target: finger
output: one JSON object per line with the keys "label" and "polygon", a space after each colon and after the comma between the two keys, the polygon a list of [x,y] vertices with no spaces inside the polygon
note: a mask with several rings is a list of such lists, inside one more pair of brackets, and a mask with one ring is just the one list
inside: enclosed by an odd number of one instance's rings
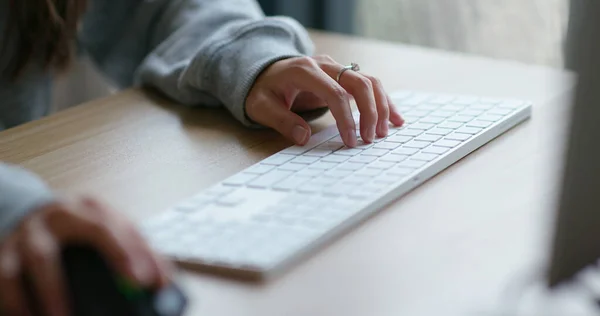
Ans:
{"label": "finger", "polygon": [[387,95],[383,86],[381,82],[378,78],[372,76],[366,75],[364,76],[369,79],[373,87],[373,91],[376,103],[377,108],[378,118],[376,132],[379,137],[386,137],[389,131],[390,109],[388,102]]}
{"label": "finger", "polygon": [[372,82],[366,77],[354,71],[349,70],[344,72],[340,79],[340,84],[352,95],[353,95],[360,113],[360,123],[361,137],[368,142],[372,142],[375,138],[377,123],[379,119],[378,106],[375,97]]}
{"label": "finger", "polygon": [[390,111],[390,122],[396,126],[402,126],[405,122],[403,118],[395,105],[389,95],[386,94],[386,98],[387,98]]}
{"label": "finger", "polygon": [[10,238],[0,248],[0,316],[2,311],[7,315],[31,315],[26,299],[21,277],[21,262],[16,247],[16,241],[14,238]]}
{"label": "finger", "polygon": [[59,246],[55,239],[47,230],[42,221],[38,218],[31,218],[23,228],[23,234],[20,247],[21,251],[21,255],[25,264],[25,269],[30,277],[33,289],[37,296],[43,310],[45,310],[47,315],[54,316],[69,315],[69,306],[67,294],[67,289],[63,272]]}
{"label": "finger", "polygon": [[304,145],[309,141],[311,134],[311,129],[307,122],[298,115],[288,109],[282,101],[273,94],[267,92],[259,95],[253,100],[248,100],[246,106],[247,112],[251,119],[260,124],[273,128],[281,134],[298,145]]}
{"label": "finger", "polygon": [[[377,106],[372,83],[370,79],[352,70],[348,70],[343,72],[339,79],[339,84],[349,93],[354,97],[360,114],[360,127],[361,137],[368,142],[372,142],[375,136],[378,118]],[[344,66],[341,65],[328,56],[318,56],[314,58],[319,62],[319,66],[326,72],[329,77],[337,79],[338,75]]]}
{"label": "finger", "polygon": [[86,199],[75,203],[69,207],[59,207],[48,213],[47,218],[48,225],[62,243],[76,242],[80,244],[87,244],[97,249],[106,259],[109,264],[118,273],[133,283],[143,286],[150,286],[156,283],[157,276],[150,260],[145,257],[143,252],[135,248],[135,243],[131,242],[130,238],[134,230],[125,219],[104,207],[90,200]]}
{"label": "finger", "polygon": [[312,58],[301,58],[296,60],[294,65],[288,69],[287,77],[292,85],[301,90],[311,92],[321,99],[326,101],[336,122],[340,135],[344,142],[349,147],[354,147],[357,143],[354,121],[347,92],[333,79],[322,70]]}

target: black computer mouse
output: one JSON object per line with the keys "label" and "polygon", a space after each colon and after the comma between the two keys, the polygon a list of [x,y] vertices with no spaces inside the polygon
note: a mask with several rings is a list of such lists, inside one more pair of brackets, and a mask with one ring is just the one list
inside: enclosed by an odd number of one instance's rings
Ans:
{"label": "black computer mouse", "polygon": [[[73,316],[179,316],[183,314],[187,305],[187,298],[179,287],[173,283],[165,288],[158,290],[141,289],[131,285],[113,271],[98,252],[90,247],[70,246],[64,249],[62,254],[64,270],[71,298]],[[31,284],[24,275],[26,287],[28,287],[29,297],[35,315],[43,315],[39,302],[31,290]]]}

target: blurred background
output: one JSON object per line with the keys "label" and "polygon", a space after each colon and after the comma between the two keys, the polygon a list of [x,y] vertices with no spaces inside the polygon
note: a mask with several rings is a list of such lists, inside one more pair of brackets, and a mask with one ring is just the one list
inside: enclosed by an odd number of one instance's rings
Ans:
{"label": "blurred background", "polygon": [[[307,27],[415,45],[498,58],[515,60],[521,62],[557,67],[563,67],[563,53],[562,48],[568,17],[568,0],[258,0],[268,15],[288,15],[297,19]],[[55,88],[54,100],[55,108],[60,109],[111,93],[112,89],[94,70],[88,61],[83,60],[75,67],[70,75],[59,80]]]}

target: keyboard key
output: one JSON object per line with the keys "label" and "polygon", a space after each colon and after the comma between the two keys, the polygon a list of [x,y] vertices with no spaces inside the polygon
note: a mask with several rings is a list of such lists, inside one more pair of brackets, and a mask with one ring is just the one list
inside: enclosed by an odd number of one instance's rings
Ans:
{"label": "keyboard key", "polygon": [[389,142],[399,143],[399,144],[408,142],[412,140],[413,138],[413,137],[395,134],[387,139],[386,141]]}
{"label": "keyboard key", "polygon": [[400,145],[400,143],[384,141],[379,143],[374,146],[375,149],[381,149],[392,150],[398,148]]}
{"label": "keyboard key", "polygon": [[429,103],[438,104],[447,104],[452,102],[456,98],[455,96],[447,95],[440,95],[433,98],[428,101]]}
{"label": "keyboard key", "polygon": [[457,98],[452,102],[455,104],[470,105],[478,101],[479,99],[478,97],[466,96],[462,96]]}
{"label": "keyboard key", "polygon": [[338,169],[343,170],[353,171],[362,169],[363,168],[366,166],[366,163],[358,163],[348,162],[339,166]]}
{"label": "keyboard key", "polygon": [[274,170],[257,178],[249,183],[248,186],[258,188],[264,188],[269,187],[293,174],[293,172],[289,171]]}
{"label": "keyboard key", "polygon": [[421,130],[407,128],[402,130],[397,133],[396,134],[396,135],[405,136],[417,136],[423,133],[423,131]]}
{"label": "keyboard key", "polygon": [[353,148],[349,148],[345,147],[335,152],[334,154],[339,155],[350,156],[354,156],[359,154],[363,151],[362,150]]}
{"label": "keyboard key", "polygon": [[415,94],[409,98],[405,99],[398,103],[399,105],[408,106],[416,106],[426,101],[430,98],[431,98],[431,95],[424,94],[418,93],[420,94]]}
{"label": "keyboard key", "polygon": [[395,163],[400,162],[408,158],[408,156],[407,155],[393,154],[389,154],[385,156],[380,158],[379,161],[386,162]]}
{"label": "keyboard key", "polygon": [[502,102],[497,106],[500,108],[516,109],[523,106],[526,103],[523,101],[516,100],[514,101],[506,101]]}
{"label": "keyboard key", "polygon": [[381,169],[367,168],[363,168],[363,169],[356,171],[354,174],[358,176],[370,177],[374,177],[380,174],[381,174],[382,170]]}
{"label": "keyboard key", "polygon": [[478,133],[482,130],[481,128],[469,127],[462,127],[454,131],[457,133],[461,133],[474,135]]}
{"label": "keyboard key", "polygon": [[293,190],[301,186],[305,183],[311,179],[307,177],[303,177],[293,176],[288,178],[273,185],[273,188],[276,190],[288,191]]}
{"label": "keyboard key", "polygon": [[486,104],[497,104],[501,102],[502,102],[502,100],[497,98],[483,97],[484,98],[480,98],[479,102]]}
{"label": "keyboard key", "polygon": [[338,163],[334,163],[328,162],[319,161],[313,164],[308,167],[309,169],[328,170],[332,169],[337,166],[338,166]]}
{"label": "keyboard key", "polygon": [[435,159],[440,155],[435,154],[425,153],[420,153],[411,157],[411,159],[428,162],[433,160]]}
{"label": "keyboard key", "polygon": [[438,117],[447,118],[452,116],[456,113],[452,111],[450,111],[438,110],[433,112],[428,116],[433,117]]}
{"label": "keyboard key", "polygon": [[472,121],[475,117],[473,116],[454,116],[450,118],[449,117],[448,121],[458,122],[465,123]]}
{"label": "keyboard key", "polygon": [[365,183],[365,177],[362,177],[355,174],[353,174],[342,180],[342,184],[344,185],[353,186],[357,186],[361,185]]}
{"label": "keyboard key", "polygon": [[433,144],[436,146],[449,148],[453,148],[459,145],[460,143],[459,141],[447,140],[441,140]]}
{"label": "keyboard key", "polygon": [[325,195],[334,196],[340,196],[352,191],[355,187],[356,186],[352,186],[343,184],[340,184],[336,185],[327,187],[322,191]]}
{"label": "keyboard key", "polygon": [[340,135],[338,135],[334,137],[327,141],[327,143],[338,143],[342,144],[342,148],[343,146],[343,141]]}
{"label": "keyboard key", "polygon": [[338,141],[329,141],[329,142],[322,144],[316,147],[316,149],[332,151],[335,151],[343,147],[344,147],[344,145],[342,141],[336,142]]}
{"label": "keyboard key", "polygon": [[452,140],[461,141],[465,141],[472,137],[472,135],[471,134],[457,133],[453,133],[453,134],[446,136],[445,139]]}
{"label": "keyboard key", "polygon": [[209,195],[216,196],[223,196],[232,192],[235,190],[234,188],[221,185],[216,185],[207,190],[205,193]]}
{"label": "keyboard key", "polygon": [[424,103],[426,104],[421,104],[417,106],[416,107],[417,110],[427,111],[430,112],[437,109],[440,105],[438,104]]}
{"label": "keyboard key", "polygon": [[315,185],[314,183],[310,182],[308,182],[297,188],[297,191],[303,193],[315,193],[320,192],[325,189],[326,186],[324,185]]}
{"label": "keyboard key", "polygon": [[359,138],[357,146],[354,147],[357,149],[363,149],[361,150],[372,148],[374,145],[374,143],[368,143],[364,142],[361,138],[360,140]]}
{"label": "keyboard key", "polygon": [[275,168],[274,166],[263,164],[261,163],[250,167],[243,172],[247,173],[258,174],[263,174],[268,172]]}
{"label": "keyboard key", "polygon": [[469,109],[461,111],[456,115],[463,116],[478,116],[484,113],[484,111],[482,110]]}
{"label": "keyboard key", "polygon": [[309,151],[302,155],[308,156],[323,157],[328,155],[332,153],[333,151],[333,150],[317,148],[316,148]]}
{"label": "keyboard key", "polygon": [[419,121],[422,123],[438,124],[446,120],[442,117],[438,117],[431,116],[424,118]]}
{"label": "keyboard key", "polygon": [[422,119],[421,122],[413,124],[410,125],[410,129],[412,129],[425,130],[425,131],[430,129],[434,127],[436,125],[428,123],[423,123]]}
{"label": "keyboard key", "polygon": [[398,167],[413,168],[419,168],[425,165],[426,163],[425,161],[415,160],[406,160],[398,164]]}
{"label": "keyboard key", "polygon": [[402,176],[404,176],[412,174],[412,173],[417,169],[413,167],[403,166],[398,165],[388,171],[387,173],[391,175]]}
{"label": "keyboard key", "polygon": [[352,157],[349,161],[351,162],[368,163],[375,161],[378,158],[375,156],[371,156],[361,155],[360,155]]}
{"label": "keyboard key", "polygon": [[385,186],[383,187],[388,187],[392,185],[396,182],[402,179],[404,177],[397,175],[395,175],[387,173],[388,174],[383,174],[376,177],[373,181],[374,184],[379,184]]}
{"label": "keyboard key", "polygon": [[501,120],[503,117],[499,115],[485,114],[478,117],[477,116],[477,120],[484,121],[495,122]]}
{"label": "keyboard key", "polygon": [[[438,126],[439,128],[450,129],[455,129],[459,128],[464,124],[457,122],[452,122],[448,121],[443,123]],[[431,133],[431,131],[428,132]]]}
{"label": "keyboard key", "polygon": [[443,136],[447,135],[452,132],[452,129],[444,128],[435,128],[426,132],[426,134],[433,135],[439,135]]}
{"label": "keyboard key", "polygon": [[488,110],[493,108],[494,106],[493,104],[489,103],[477,103],[470,106],[471,109],[484,110]]}
{"label": "keyboard key", "polygon": [[409,156],[414,154],[418,152],[418,150],[413,148],[401,147],[391,152],[394,154],[403,155],[407,155]]}
{"label": "keyboard key", "polygon": [[439,155],[443,154],[449,150],[449,148],[445,147],[433,146],[431,146],[427,148],[422,150],[423,153],[439,154]]}
{"label": "keyboard key", "polygon": [[276,154],[267,158],[261,162],[263,164],[279,166],[297,157],[295,155],[283,154]]}
{"label": "keyboard key", "polygon": [[299,171],[305,168],[306,168],[307,165],[302,164],[292,163],[289,162],[277,168],[280,170],[291,171]]}
{"label": "keyboard key", "polygon": [[492,123],[487,121],[475,120],[471,122],[466,124],[467,127],[484,128],[486,128],[493,124]]}
{"label": "keyboard key", "polygon": [[446,105],[440,108],[440,110],[449,111],[457,112],[464,109],[465,107],[465,106],[453,104],[449,105]]}
{"label": "keyboard key", "polygon": [[428,115],[431,111],[415,110],[411,110],[406,113],[405,112],[406,116],[419,117],[424,117]]}
{"label": "keyboard key", "polygon": [[224,186],[225,185],[236,186],[242,186],[248,183],[258,177],[258,175],[257,174],[253,174],[247,173],[243,172],[245,173],[239,173],[223,181]]}
{"label": "keyboard key", "polygon": [[425,134],[421,135],[414,139],[417,141],[432,142],[438,141],[441,137],[440,135]]}
{"label": "keyboard key", "polygon": [[335,170],[330,170],[325,173],[324,176],[338,179],[344,178],[352,174],[352,171],[339,169],[333,169]]}
{"label": "keyboard key", "polygon": [[303,164],[311,164],[319,160],[319,158],[318,157],[306,156],[298,156],[291,161],[292,163]]}
{"label": "keyboard key", "polygon": [[297,176],[308,177],[315,177],[321,174],[322,172],[321,170],[317,169],[311,169],[307,168],[300,171],[296,174]]}
{"label": "keyboard key", "polygon": [[373,156],[380,157],[385,155],[390,152],[389,151],[389,150],[384,149],[380,149],[370,148],[372,149],[368,149],[363,152],[362,155]]}
{"label": "keyboard key", "polygon": [[349,156],[337,155],[329,155],[329,156],[322,158],[321,161],[324,162],[340,163],[344,162],[349,159]]}
{"label": "keyboard key", "polygon": [[512,109],[502,108],[496,108],[491,110],[486,114],[499,115],[505,116],[513,112],[513,110]]}
{"label": "keyboard key", "polygon": [[[385,170],[390,168],[394,166],[394,163],[381,161],[379,160],[380,161],[376,161],[367,165],[367,168],[372,168],[376,169]],[[394,155],[397,156],[399,155]]]}
{"label": "keyboard key", "polygon": [[415,94],[411,91],[397,91],[399,92],[394,92],[390,94],[390,98],[394,101],[396,102],[409,98],[411,95]]}
{"label": "keyboard key", "polygon": [[420,117],[405,115],[402,116],[406,124],[409,124],[417,122],[420,118]]}
{"label": "keyboard key", "polygon": [[217,205],[229,207],[234,207],[239,205],[243,203],[246,199],[245,197],[234,195],[228,195],[218,199],[216,202]]}
{"label": "keyboard key", "polygon": [[419,149],[424,148],[430,145],[428,142],[416,141],[412,141],[403,145],[403,147],[410,148],[415,148]]}

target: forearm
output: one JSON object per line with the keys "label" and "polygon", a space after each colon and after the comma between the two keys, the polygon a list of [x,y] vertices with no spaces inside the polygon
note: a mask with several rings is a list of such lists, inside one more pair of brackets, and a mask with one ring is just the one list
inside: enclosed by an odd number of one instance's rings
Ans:
{"label": "forearm", "polygon": [[22,218],[37,208],[52,201],[53,195],[43,181],[33,174],[19,167],[0,163],[0,241],[19,223]]}
{"label": "forearm", "polygon": [[96,55],[102,69],[122,85],[130,84],[127,74],[135,73],[130,82],[154,87],[182,104],[213,106],[225,105],[235,117],[247,125],[251,124],[244,115],[244,105],[246,97],[255,79],[264,69],[277,60],[295,56],[310,55],[313,51],[313,45],[305,29],[293,20],[285,18],[266,18],[255,0],[158,0],[139,4],[132,14],[130,23],[122,27],[127,31],[103,43],[100,47],[112,47],[108,50]]}

